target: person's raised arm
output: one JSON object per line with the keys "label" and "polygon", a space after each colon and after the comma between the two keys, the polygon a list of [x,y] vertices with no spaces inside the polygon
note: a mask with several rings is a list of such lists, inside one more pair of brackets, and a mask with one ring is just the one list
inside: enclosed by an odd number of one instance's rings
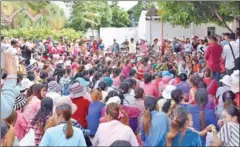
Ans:
{"label": "person's raised arm", "polygon": [[16,87],[17,81],[17,67],[16,63],[15,56],[8,52],[4,52],[4,65],[5,71],[6,71],[8,75],[4,83],[1,93],[1,119],[5,119],[6,118],[12,113],[15,101],[15,99],[17,95]]}

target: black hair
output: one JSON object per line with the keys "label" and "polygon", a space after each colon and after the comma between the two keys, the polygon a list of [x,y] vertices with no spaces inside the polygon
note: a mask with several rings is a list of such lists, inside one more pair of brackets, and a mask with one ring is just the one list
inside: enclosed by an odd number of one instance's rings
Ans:
{"label": "black hair", "polygon": [[137,83],[135,79],[129,78],[128,79],[124,79],[126,80],[122,81],[128,83],[131,88],[133,88]]}
{"label": "black hair", "polygon": [[240,122],[240,113],[239,109],[235,106],[233,105],[231,105],[223,109],[229,114],[229,115],[233,117],[236,116],[239,124]]}
{"label": "black hair", "polygon": [[171,100],[169,99],[166,100],[168,101],[164,103],[162,107],[162,111],[165,113],[168,113],[171,105]]}
{"label": "black hair", "polygon": [[151,82],[152,80],[152,75],[149,73],[144,73],[144,83],[147,84]]}
{"label": "black hair", "polygon": [[97,81],[102,77],[102,73],[100,72],[98,72],[94,74],[92,81],[90,84],[90,88],[92,88],[93,89]]}
{"label": "black hair", "polygon": [[33,71],[29,71],[27,74],[27,78],[31,81],[34,81],[35,79],[35,75]]}
{"label": "black hair", "polygon": [[213,35],[211,36],[209,36],[208,39],[210,40],[217,41],[217,37]]}
{"label": "black hair", "polygon": [[234,40],[235,40],[235,33],[229,33],[228,36],[229,39]]}
{"label": "black hair", "polygon": [[126,79],[126,76],[122,75],[121,74],[119,78],[121,83],[122,82]]}
{"label": "black hair", "polygon": [[200,81],[198,84],[198,88],[205,88],[206,89],[207,88],[207,84],[203,81]]}
{"label": "black hair", "polygon": [[11,41],[11,45],[15,45],[18,44],[18,41],[14,39],[12,40]]}
{"label": "black hair", "polygon": [[136,87],[135,94],[135,98],[137,99],[141,98],[139,99],[143,98],[144,90],[143,88],[139,87],[137,89]]}
{"label": "black hair", "polygon": [[187,74],[183,73],[182,72],[179,76],[179,77],[181,81],[186,81],[187,79]]}
{"label": "black hair", "polygon": [[176,89],[171,92],[171,98],[176,102],[174,103],[178,104],[182,101],[184,93],[183,92],[181,89]]}
{"label": "black hair", "polygon": [[125,140],[117,140],[113,142],[110,146],[111,147],[132,147],[132,146],[130,142]]}
{"label": "black hair", "polygon": [[119,87],[121,93],[124,94],[128,93],[130,88],[130,85],[128,83],[124,82],[120,84]]}
{"label": "black hair", "polygon": [[98,85],[99,89],[102,91],[103,91],[108,87],[106,83],[103,81],[101,81]]}
{"label": "black hair", "polygon": [[121,69],[119,68],[115,68],[111,71],[113,72],[113,76],[116,77],[120,75],[121,71]]}
{"label": "black hair", "polygon": [[18,83],[23,79],[23,75],[19,74],[17,76],[17,83]]}
{"label": "black hair", "polygon": [[105,104],[107,102],[109,98],[116,96],[119,96],[118,92],[114,90],[112,92],[111,90],[105,98]]}
{"label": "black hair", "polygon": [[55,78],[52,76],[47,78],[47,83],[52,82],[50,81],[55,81]]}
{"label": "black hair", "polygon": [[88,70],[90,71],[88,72],[91,77],[94,73],[95,71],[93,68]]}
{"label": "black hair", "polygon": [[132,77],[136,74],[136,70],[135,69],[131,69],[129,75],[131,77]]}

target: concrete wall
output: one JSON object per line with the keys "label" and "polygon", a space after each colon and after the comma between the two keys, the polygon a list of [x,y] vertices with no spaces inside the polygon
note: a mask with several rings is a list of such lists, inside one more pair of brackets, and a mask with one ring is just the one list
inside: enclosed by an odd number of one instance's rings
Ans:
{"label": "concrete wall", "polygon": [[130,40],[131,38],[135,38],[133,39],[138,40],[138,28],[136,27],[134,28],[100,28],[100,38],[102,38],[105,45],[105,47],[107,47],[113,44],[113,39],[116,39],[119,44],[120,44],[126,40],[126,39]]}

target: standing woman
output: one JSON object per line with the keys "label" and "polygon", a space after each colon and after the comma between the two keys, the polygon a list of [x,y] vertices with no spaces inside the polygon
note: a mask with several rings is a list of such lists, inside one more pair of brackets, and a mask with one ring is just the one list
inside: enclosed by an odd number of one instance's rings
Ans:
{"label": "standing woman", "polygon": [[202,146],[201,139],[199,134],[187,128],[188,126],[189,121],[188,119],[187,112],[182,107],[178,107],[173,110],[173,115],[172,126],[170,131],[167,135],[167,139],[166,139],[168,147],[171,146]]}
{"label": "standing woman", "polygon": [[62,104],[62,105],[57,106],[55,112],[55,123],[59,125],[57,125],[46,130],[46,131],[39,145],[40,146],[86,146],[86,144],[83,133],[80,129],[72,126],[71,118],[72,112],[72,108],[70,105],[66,104]]}
{"label": "standing woman", "polygon": [[103,123],[100,124],[94,138],[93,142],[93,146],[109,146],[114,142],[117,140],[123,140],[128,141],[130,142],[132,146],[138,146],[138,143],[136,137],[131,128],[127,125],[125,124],[128,124],[128,118],[126,113],[122,110],[120,105],[116,103],[111,103],[109,104],[108,104],[106,112],[107,118],[107,122]]}
{"label": "standing woman", "polygon": [[166,135],[169,128],[168,117],[167,115],[162,112],[159,112],[155,109],[157,109],[157,101],[156,99],[151,97],[147,97],[144,101],[145,106],[146,110],[145,110],[144,114],[140,128],[141,134],[141,138],[144,143],[143,142],[143,146],[165,146],[166,142]]}
{"label": "standing woman", "polygon": [[50,98],[47,97],[45,98],[41,101],[41,107],[37,114],[34,118],[32,122],[29,125],[29,129],[32,128],[35,132],[35,142],[37,146],[38,146],[41,140],[44,133],[44,128],[48,119],[51,117],[53,109],[53,100]]}

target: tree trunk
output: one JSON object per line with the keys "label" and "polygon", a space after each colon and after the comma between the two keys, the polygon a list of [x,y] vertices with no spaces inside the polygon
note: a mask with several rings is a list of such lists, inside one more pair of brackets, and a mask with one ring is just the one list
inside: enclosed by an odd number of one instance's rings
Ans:
{"label": "tree trunk", "polygon": [[93,27],[91,27],[91,28],[93,39],[94,41],[94,34]]}
{"label": "tree trunk", "polygon": [[235,33],[234,32],[227,24],[222,17],[223,16],[219,16],[221,15],[219,14],[215,11],[214,13],[216,16],[224,25],[231,33]]}

